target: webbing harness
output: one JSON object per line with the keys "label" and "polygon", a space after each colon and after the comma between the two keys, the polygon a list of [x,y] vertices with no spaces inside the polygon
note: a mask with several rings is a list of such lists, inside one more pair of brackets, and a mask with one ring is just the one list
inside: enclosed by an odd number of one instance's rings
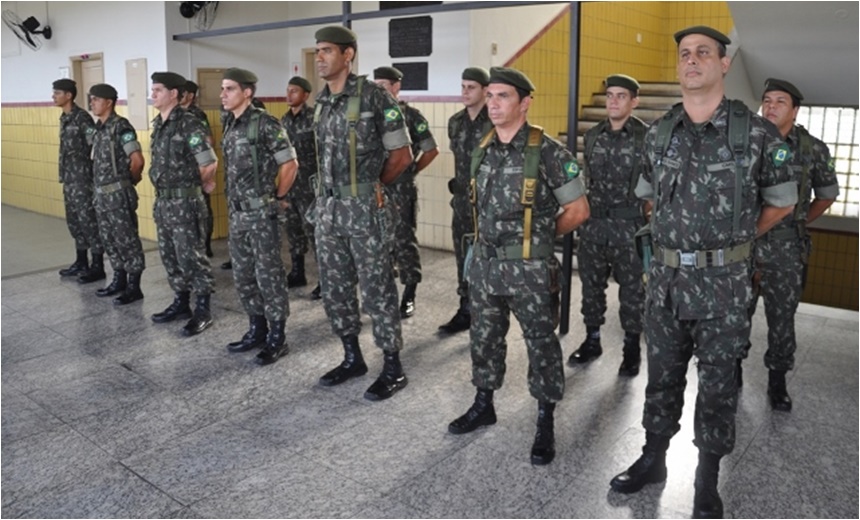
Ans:
{"label": "webbing harness", "polygon": [[[348,97],[347,104],[347,120],[349,127],[350,180],[351,197],[357,197],[359,194],[357,178],[357,137],[356,126],[360,118],[360,108],[362,88],[367,76],[357,76],[357,95]],[[314,124],[315,144],[317,160],[317,171],[321,172],[319,162],[318,139],[318,134],[317,130],[322,110],[322,103],[316,102],[314,110]],[[317,182],[319,195],[323,194],[322,182],[319,178]]]}
{"label": "webbing harness", "polygon": [[[632,115],[630,118],[634,142],[634,149],[632,171],[628,193],[628,199],[636,200],[635,191],[638,180],[639,155],[644,148],[644,140],[647,129],[647,125],[640,119]],[[587,167],[587,172],[591,171],[590,164],[590,159],[598,136],[610,126],[608,120],[603,120],[592,130],[586,133],[584,138],[585,142],[585,152],[584,156]]]}

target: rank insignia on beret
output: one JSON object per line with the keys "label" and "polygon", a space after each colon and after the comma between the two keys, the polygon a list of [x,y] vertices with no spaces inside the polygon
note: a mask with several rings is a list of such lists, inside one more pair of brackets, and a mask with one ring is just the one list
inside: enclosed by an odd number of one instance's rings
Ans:
{"label": "rank insignia on beret", "polygon": [[122,135],[122,141],[123,143],[127,143],[134,140],[136,135],[132,132],[128,132]]}
{"label": "rank insignia on beret", "polygon": [[385,118],[386,122],[390,122],[395,121],[401,119],[401,114],[398,108],[390,108],[385,111]]}
{"label": "rank insignia on beret", "polygon": [[782,165],[789,157],[791,155],[788,147],[784,142],[780,147],[775,150],[773,154],[773,164],[778,167]]}
{"label": "rank insignia on beret", "polygon": [[203,141],[202,140],[202,139],[197,134],[193,135],[189,138],[188,142],[190,146],[195,146]]}
{"label": "rank insignia on beret", "polygon": [[421,133],[425,132],[428,128],[428,125],[424,122],[422,122],[418,125],[417,130],[417,131]]}
{"label": "rank insignia on beret", "polygon": [[579,174],[579,170],[577,162],[569,162],[564,164],[564,169],[567,174],[569,179],[575,179]]}
{"label": "rank insignia on beret", "polygon": [[827,166],[829,171],[831,172],[835,171],[835,158],[831,157],[829,161]]}

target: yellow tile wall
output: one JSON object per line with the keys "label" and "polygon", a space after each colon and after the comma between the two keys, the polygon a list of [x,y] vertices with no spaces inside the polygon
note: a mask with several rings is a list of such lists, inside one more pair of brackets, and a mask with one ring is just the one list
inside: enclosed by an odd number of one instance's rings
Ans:
{"label": "yellow tile wall", "polygon": [[813,248],[810,260],[806,286],[801,301],[810,303],[854,310],[858,310],[858,249],[858,235],[814,230],[811,232]]}

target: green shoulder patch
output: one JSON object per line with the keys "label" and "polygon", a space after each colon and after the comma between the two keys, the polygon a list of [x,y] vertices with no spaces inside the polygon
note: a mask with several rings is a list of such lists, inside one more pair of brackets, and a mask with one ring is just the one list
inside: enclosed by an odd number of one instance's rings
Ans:
{"label": "green shoulder patch", "polygon": [[132,141],[135,140],[136,136],[134,132],[125,132],[121,137],[123,143],[127,143]]}
{"label": "green shoulder patch", "polygon": [[88,127],[85,132],[87,136],[88,135],[92,135],[95,131],[95,127]]}
{"label": "green shoulder patch", "polygon": [[277,140],[285,140],[287,137],[287,133],[285,129],[281,128],[277,136]]}
{"label": "green shoulder patch", "polygon": [[427,123],[422,121],[416,128],[417,132],[422,133],[426,131],[427,131],[428,127]]}
{"label": "green shoulder patch", "polygon": [[385,118],[386,122],[392,122],[397,121],[402,119],[402,115],[398,107],[391,107],[393,108],[386,109],[384,115],[385,113]]}
{"label": "green shoulder patch", "polygon": [[576,178],[579,174],[579,169],[578,165],[576,161],[572,161],[564,164],[564,169],[567,174],[568,179],[572,179]]}
{"label": "green shoulder patch", "polygon": [[199,135],[195,134],[188,139],[188,144],[193,147],[201,143],[202,141],[201,137]]}
{"label": "green shoulder patch", "polygon": [[772,153],[772,161],[775,167],[779,167],[786,161],[790,158],[790,150],[787,144],[783,143]]}
{"label": "green shoulder patch", "polygon": [[835,158],[831,157],[828,162],[827,167],[828,167],[828,171],[833,172],[835,171]]}

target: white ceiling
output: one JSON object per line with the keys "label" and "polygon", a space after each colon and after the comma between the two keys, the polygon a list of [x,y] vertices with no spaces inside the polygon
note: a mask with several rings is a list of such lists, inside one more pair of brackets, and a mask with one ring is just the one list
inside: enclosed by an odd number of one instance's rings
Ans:
{"label": "white ceiling", "polygon": [[804,97],[805,105],[829,105],[858,107],[860,56],[858,30],[860,23],[860,2],[735,2],[729,1],[729,6],[735,26],[740,52],[755,95],[760,99],[765,80],[771,77],[788,80],[798,87]]}

